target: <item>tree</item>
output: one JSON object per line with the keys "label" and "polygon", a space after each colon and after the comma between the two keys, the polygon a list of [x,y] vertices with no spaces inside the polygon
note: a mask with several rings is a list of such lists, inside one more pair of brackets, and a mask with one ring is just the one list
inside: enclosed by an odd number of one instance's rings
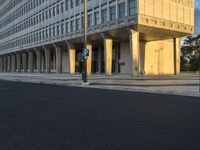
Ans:
{"label": "tree", "polygon": [[196,35],[198,36],[188,36],[184,41],[181,49],[182,53],[181,60],[181,71],[198,71],[200,68],[200,35]]}

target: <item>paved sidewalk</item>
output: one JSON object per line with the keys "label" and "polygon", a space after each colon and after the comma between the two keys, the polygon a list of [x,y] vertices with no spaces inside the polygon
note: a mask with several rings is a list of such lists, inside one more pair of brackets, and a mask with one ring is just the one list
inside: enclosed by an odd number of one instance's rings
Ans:
{"label": "paved sidewalk", "polygon": [[0,80],[16,81],[25,82],[38,83],[53,84],[60,85],[75,86],[91,88],[96,88],[116,90],[134,91],[141,92],[159,93],[164,94],[172,94],[188,96],[196,96],[200,97],[199,88],[199,74],[185,73],[177,76],[155,77],[137,77],[133,78],[129,75],[115,75],[111,76],[99,75],[92,75],[89,77],[89,81],[90,85],[88,86],[84,86],[80,83],[82,83],[81,79],[81,75],[73,75],[73,76],[66,74],[39,74],[33,73],[35,74],[17,73],[0,73]]}

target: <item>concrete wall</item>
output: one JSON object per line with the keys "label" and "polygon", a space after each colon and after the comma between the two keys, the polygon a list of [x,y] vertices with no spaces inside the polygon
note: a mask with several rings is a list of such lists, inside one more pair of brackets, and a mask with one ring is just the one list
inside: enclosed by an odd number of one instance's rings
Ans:
{"label": "concrete wall", "polygon": [[123,63],[124,63],[124,65],[120,65],[120,73],[131,73],[131,60],[130,51],[130,47],[129,42],[124,42],[120,43],[120,61],[118,62]]}
{"label": "concrete wall", "polygon": [[145,56],[144,69],[145,75],[165,75],[174,74],[174,57],[173,44],[173,40],[167,40],[163,41],[158,41],[146,42],[145,47]]}

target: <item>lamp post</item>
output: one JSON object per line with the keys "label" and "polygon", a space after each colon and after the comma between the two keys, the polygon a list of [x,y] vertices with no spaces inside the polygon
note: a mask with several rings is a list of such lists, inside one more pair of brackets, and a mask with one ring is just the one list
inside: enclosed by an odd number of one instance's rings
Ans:
{"label": "lamp post", "polygon": [[83,64],[82,79],[83,83],[87,83],[87,59],[84,55],[84,52],[87,48],[87,0],[84,0],[84,48],[82,54],[83,52]]}

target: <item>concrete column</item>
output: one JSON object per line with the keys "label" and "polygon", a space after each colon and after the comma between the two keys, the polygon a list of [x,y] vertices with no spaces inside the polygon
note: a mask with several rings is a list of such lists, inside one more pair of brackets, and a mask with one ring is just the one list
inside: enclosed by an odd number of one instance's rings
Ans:
{"label": "concrete column", "polygon": [[180,50],[181,52],[180,44],[181,46],[180,42],[180,38],[174,38],[174,75],[180,74]]}
{"label": "concrete column", "polygon": [[57,73],[62,73],[62,57],[61,59],[62,54],[61,47],[56,46],[55,48],[56,56],[56,69]]}
{"label": "concrete column", "polygon": [[101,71],[102,67],[102,64],[101,59],[102,61],[101,49],[102,49],[101,45],[98,45],[98,73],[101,73],[102,69]]}
{"label": "concrete column", "polygon": [[7,71],[10,72],[11,72],[11,58],[9,54],[7,57]]}
{"label": "concrete column", "polygon": [[104,60],[105,64],[105,74],[108,75],[112,75],[112,51],[113,43],[112,39],[108,39],[104,38],[104,52],[105,62]]}
{"label": "concrete column", "polygon": [[139,76],[139,60],[140,62],[139,58],[140,54],[139,39],[139,32],[137,32],[131,29],[129,29],[130,33],[129,31],[130,35],[130,50],[132,65],[132,76]]}
{"label": "concrete column", "polygon": [[87,60],[87,74],[88,76],[91,75],[92,65],[92,44],[87,44],[86,48],[87,47],[88,50],[89,48],[89,56]]}
{"label": "concrete column", "polygon": [[120,72],[118,71],[119,69],[118,70],[119,66],[119,47],[118,42],[115,47],[115,72],[116,74]]}
{"label": "concrete column", "polygon": [[3,56],[3,71],[6,72],[7,70],[7,65],[6,56]]}
{"label": "concrete column", "polygon": [[33,73],[34,69],[33,66],[33,52],[31,51],[29,51],[28,54],[29,59],[27,60],[29,61],[28,64],[29,72],[32,73]]}
{"label": "concrete column", "polygon": [[27,72],[27,53],[25,52],[22,53],[22,58],[23,68],[24,72]]}
{"label": "concrete column", "polygon": [[75,64],[76,52],[75,48],[70,48],[69,51],[69,72],[71,75],[75,74]]}
{"label": "concrete column", "polygon": [[46,73],[50,73],[51,71],[51,67],[50,54],[50,49],[45,48],[45,58],[46,64],[45,62],[46,66]]}
{"label": "concrete column", "polygon": [[19,53],[16,54],[17,60],[17,71],[20,72],[21,72],[21,54]]}
{"label": "concrete column", "polygon": [[3,72],[3,59],[1,55],[0,58],[0,72]]}
{"label": "concrete column", "polygon": [[15,54],[12,54],[12,72],[16,72],[16,59]]}
{"label": "concrete column", "polygon": [[36,57],[37,63],[36,61],[37,67],[38,74],[39,73],[41,73],[41,51],[40,50],[36,50]]}

